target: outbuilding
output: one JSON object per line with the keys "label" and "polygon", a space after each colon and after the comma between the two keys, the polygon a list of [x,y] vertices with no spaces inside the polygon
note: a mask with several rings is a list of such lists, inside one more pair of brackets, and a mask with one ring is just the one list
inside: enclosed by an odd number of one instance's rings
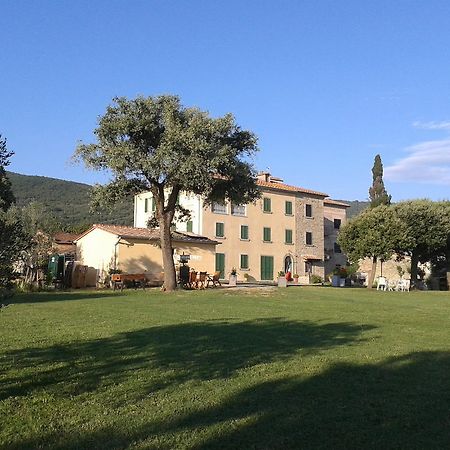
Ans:
{"label": "outbuilding", "polygon": [[[89,270],[90,275],[87,281],[87,286],[95,286],[99,280],[106,280],[112,271],[120,271],[124,273],[144,273],[149,280],[160,280],[163,271],[162,256],[160,245],[159,230],[153,229],[103,224],[95,224],[75,240],[76,248],[76,258],[78,262],[94,270]],[[215,267],[215,255],[217,242],[206,237],[187,232],[181,232],[173,231],[172,236],[172,243],[175,264],[177,263],[181,254],[190,255],[190,266],[197,271],[213,272]]]}

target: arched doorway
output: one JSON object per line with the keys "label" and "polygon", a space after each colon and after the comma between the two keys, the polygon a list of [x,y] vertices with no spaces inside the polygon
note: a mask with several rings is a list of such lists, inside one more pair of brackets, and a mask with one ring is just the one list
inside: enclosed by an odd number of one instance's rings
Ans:
{"label": "arched doorway", "polygon": [[284,269],[285,273],[290,272],[291,272],[292,275],[293,269],[293,264],[292,257],[288,255],[284,259]]}

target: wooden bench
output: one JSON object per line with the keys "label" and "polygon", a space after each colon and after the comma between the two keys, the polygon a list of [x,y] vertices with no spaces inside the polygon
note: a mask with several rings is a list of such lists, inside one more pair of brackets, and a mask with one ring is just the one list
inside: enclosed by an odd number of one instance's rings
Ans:
{"label": "wooden bench", "polygon": [[134,289],[141,287],[145,290],[147,279],[145,274],[111,274],[111,281],[113,290],[119,289],[122,290],[128,282]]}

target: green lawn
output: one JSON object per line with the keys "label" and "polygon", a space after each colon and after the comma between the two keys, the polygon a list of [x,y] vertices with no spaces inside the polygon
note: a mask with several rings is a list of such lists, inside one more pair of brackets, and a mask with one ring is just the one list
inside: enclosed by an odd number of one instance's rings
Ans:
{"label": "green lawn", "polygon": [[345,289],[304,287],[266,290],[213,290],[164,294],[157,290],[150,291],[45,293],[14,297],[12,305],[0,312],[0,448],[137,449],[229,448],[233,449],[342,448],[349,449],[450,448],[450,294],[445,292],[400,293]]}

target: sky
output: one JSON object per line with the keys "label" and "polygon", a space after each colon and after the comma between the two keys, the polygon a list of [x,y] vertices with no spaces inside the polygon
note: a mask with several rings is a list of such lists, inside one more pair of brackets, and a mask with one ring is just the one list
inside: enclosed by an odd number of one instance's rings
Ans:
{"label": "sky", "polygon": [[78,142],[93,143],[97,121],[115,96],[129,97],[177,94],[185,106],[196,106],[216,117],[232,112],[241,128],[252,130],[259,138],[259,151],[254,160],[257,170],[267,170],[287,183],[324,192],[337,199],[366,200],[372,180],[371,168],[376,153],[382,156],[385,184],[394,201],[413,198],[450,199],[450,2],[446,0],[282,0],[136,1],[2,0],[0,17],[0,132],[15,154],[8,169],[19,173],[59,178],[88,183],[106,183],[107,175],[90,171],[69,162]]}

